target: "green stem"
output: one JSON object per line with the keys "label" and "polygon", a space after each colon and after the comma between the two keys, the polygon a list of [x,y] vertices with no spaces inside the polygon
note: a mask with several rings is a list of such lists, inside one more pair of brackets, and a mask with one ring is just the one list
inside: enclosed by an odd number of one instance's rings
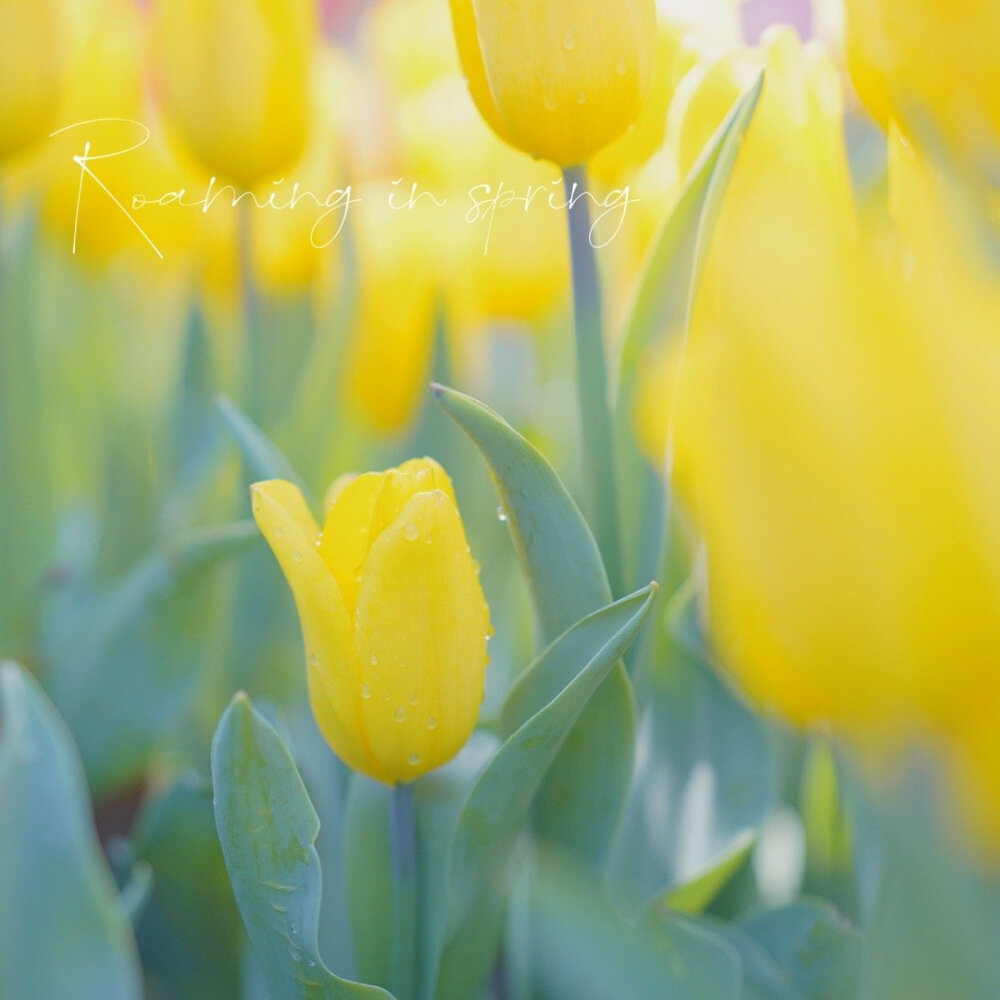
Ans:
{"label": "green stem", "polygon": [[393,936],[391,952],[392,992],[398,1000],[414,1000],[417,994],[416,914],[417,900],[417,866],[416,833],[412,785],[400,783],[394,786],[390,802],[390,841],[393,881]]}
{"label": "green stem", "polygon": [[595,253],[591,240],[591,226],[586,172],[582,167],[566,168],[563,175],[569,207],[568,216],[573,288],[578,399],[582,438],[583,475],[586,488],[588,513],[607,571],[613,594],[620,594],[621,553],[620,548],[617,491],[611,414],[608,399],[608,379],[604,348],[602,298]]}

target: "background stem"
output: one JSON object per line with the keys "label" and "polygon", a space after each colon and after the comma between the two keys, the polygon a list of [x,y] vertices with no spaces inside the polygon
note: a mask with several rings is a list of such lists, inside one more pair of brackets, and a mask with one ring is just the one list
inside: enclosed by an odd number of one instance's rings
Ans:
{"label": "background stem", "polygon": [[391,953],[392,981],[389,987],[398,1000],[414,1000],[417,992],[416,929],[416,833],[412,785],[399,783],[394,786],[390,802],[390,843],[393,879],[393,937]]}
{"label": "background stem", "polygon": [[581,166],[564,169],[563,176],[569,206],[567,210],[572,269],[578,401],[581,426],[583,474],[587,498],[586,509],[604,561],[613,594],[620,595],[620,547],[617,491],[611,415],[608,399],[608,379],[604,348],[602,297],[594,250],[590,236],[591,226],[586,172]]}

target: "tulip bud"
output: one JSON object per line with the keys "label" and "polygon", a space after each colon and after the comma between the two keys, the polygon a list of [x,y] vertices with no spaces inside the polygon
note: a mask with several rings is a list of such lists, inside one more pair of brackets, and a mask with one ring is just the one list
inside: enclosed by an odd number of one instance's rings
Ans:
{"label": "tulip bud", "polygon": [[344,481],[335,492],[321,533],[296,486],[276,480],[252,487],[254,517],[277,558],[293,592],[304,637],[310,702],[320,730],[336,753],[354,769],[386,783],[408,782],[446,762],[462,748],[474,726],[483,694],[489,615],[448,476],[432,459],[418,459],[383,473],[370,473]]}
{"label": "tulip bud", "polygon": [[893,117],[922,133],[931,127],[957,150],[990,161],[995,168],[1000,161],[1000,8],[994,0],[959,0],[945,5],[936,0],[847,0],[845,8],[846,46],[850,73],[859,97],[873,117],[885,127]]}
{"label": "tulip bud", "polygon": [[0,161],[18,152],[47,134],[57,99],[59,79],[54,39],[59,35],[52,3],[47,0],[0,0]]}
{"label": "tulip bud", "polygon": [[657,24],[654,0],[573,0],[557,0],[544,4],[515,0],[451,0],[452,20],[461,63],[480,113],[503,139],[527,153],[566,166],[581,164],[623,133],[636,118],[652,74],[657,42]]}
{"label": "tulip bud", "polygon": [[249,188],[291,166],[304,151],[310,118],[309,87],[316,32],[314,3],[304,0],[161,0],[156,4],[154,38],[162,100],[167,116],[172,119],[197,157],[212,172]]}

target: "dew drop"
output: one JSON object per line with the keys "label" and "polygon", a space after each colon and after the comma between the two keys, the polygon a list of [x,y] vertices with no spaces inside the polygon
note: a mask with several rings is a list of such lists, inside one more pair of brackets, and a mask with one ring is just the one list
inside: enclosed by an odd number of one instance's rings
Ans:
{"label": "dew drop", "polygon": [[322,536],[320,536],[314,543],[316,548],[319,549],[322,547]]}
{"label": "dew drop", "polygon": [[406,713],[404,707],[400,707],[395,710],[393,717],[396,723],[401,723],[405,721]]}
{"label": "dew drop", "polygon": [[362,579],[362,567],[359,565],[356,569],[354,575],[354,579],[356,583],[360,583]]}
{"label": "dew drop", "polygon": [[274,534],[276,538],[283,538],[285,533],[283,528],[279,526],[274,529]]}
{"label": "dew drop", "polygon": [[479,575],[481,571],[481,567],[478,561],[472,559],[472,564],[475,574]]}
{"label": "dew drop", "polygon": [[411,522],[406,525],[403,532],[404,539],[411,542],[416,540],[419,536],[419,530],[415,524]]}
{"label": "dew drop", "polygon": [[427,719],[427,727],[429,730],[433,730],[437,728],[438,722],[437,718],[433,716],[429,716]]}
{"label": "dew drop", "polygon": [[371,665],[375,666],[378,665],[378,658],[376,653],[372,652],[370,659]]}
{"label": "dew drop", "polygon": [[419,754],[415,753],[411,753],[408,757],[408,762],[410,766],[415,767],[420,764],[420,758]]}
{"label": "dew drop", "polygon": [[319,666],[319,660],[315,653],[309,655],[309,664],[314,667]]}
{"label": "dew drop", "polygon": [[363,700],[367,700],[371,698],[371,691],[368,685],[362,684],[360,687],[360,694]]}
{"label": "dew drop", "polygon": [[418,705],[419,701],[418,697],[416,693],[411,693],[409,700],[410,707],[415,707]]}
{"label": "dew drop", "polygon": [[293,557],[296,562],[301,562],[303,558],[303,553],[299,550],[295,550],[293,553]]}
{"label": "dew drop", "polygon": [[571,29],[565,32],[563,39],[563,48],[567,51],[572,51],[576,45],[576,39],[574,31]]}
{"label": "dew drop", "polygon": [[558,107],[558,103],[554,93],[550,89],[546,88],[543,93],[543,104],[544,108],[550,111],[554,111]]}
{"label": "dew drop", "polygon": [[508,518],[507,512],[502,505],[497,507],[497,517],[500,522],[507,522]]}
{"label": "dew drop", "polygon": [[624,56],[620,56],[616,61],[615,66],[615,70],[618,75],[623,77],[627,75],[628,71],[628,64],[626,59]]}

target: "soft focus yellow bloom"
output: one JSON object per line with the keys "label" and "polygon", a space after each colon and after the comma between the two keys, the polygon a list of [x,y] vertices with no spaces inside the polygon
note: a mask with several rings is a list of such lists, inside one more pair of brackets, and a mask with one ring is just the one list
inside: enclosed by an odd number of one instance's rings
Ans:
{"label": "soft focus yellow bloom", "polygon": [[0,160],[7,158],[45,136],[51,127],[59,86],[58,20],[55,7],[51,0],[0,0]]}
{"label": "soft focus yellow bloom", "polygon": [[304,150],[310,118],[309,91],[312,57],[316,40],[315,7],[309,0],[157,0],[154,36],[162,103],[194,153],[210,171],[247,188],[290,167]]}
{"label": "soft focus yellow bloom", "polygon": [[432,459],[419,459],[383,473],[369,473],[348,481],[336,491],[321,533],[296,486],[276,480],[252,487],[254,516],[292,588],[304,636],[310,700],[319,727],[335,752],[352,768],[386,783],[409,781],[445,763],[461,749],[473,729],[483,694],[489,615],[448,476]]}
{"label": "soft focus yellow bloom", "polygon": [[390,207],[384,190],[361,189],[358,194],[361,200],[352,211],[352,231],[356,239],[359,279],[357,317],[346,361],[346,392],[370,427],[384,433],[400,431],[412,416],[429,377],[434,345],[434,324],[438,279],[435,254],[438,229],[435,206],[425,202],[411,211],[399,212]]}
{"label": "soft focus yellow bloom", "polygon": [[485,119],[503,139],[527,153],[567,167],[582,163],[624,132],[638,114],[652,74],[656,48],[657,27],[654,0],[557,0],[543,5],[525,0],[451,0],[452,18],[460,59],[476,104]]}
{"label": "soft focus yellow bloom", "polygon": [[957,150],[999,165],[1000,159],[1000,5],[994,0],[865,0],[846,0],[846,43],[849,69],[859,96],[872,115],[885,127],[891,118],[899,119],[909,131],[925,134],[929,126],[939,131]]}
{"label": "soft focus yellow bloom", "polygon": [[927,732],[960,744],[1000,709],[1000,453],[994,429],[1000,420],[997,275],[982,257],[971,284],[967,258],[947,260],[958,245],[943,236],[949,218],[919,170],[895,183],[894,205],[902,236],[898,260],[875,256],[857,235],[840,133],[840,112],[833,70],[815,51],[779,34],[765,43],[767,75],[761,103],[735,167],[698,295],[674,403],[674,482],[704,548],[708,619],[721,657],[755,699],[799,724],[832,724],[863,739]]}
{"label": "soft focus yellow bloom", "polygon": [[625,133],[599,153],[590,164],[591,176],[610,183],[616,183],[630,171],[644,164],[663,145],[668,110],[678,83],[697,64],[700,57],[695,38],[682,26],[661,18],[659,22],[658,39],[651,84],[636,120],[628,126]]}

